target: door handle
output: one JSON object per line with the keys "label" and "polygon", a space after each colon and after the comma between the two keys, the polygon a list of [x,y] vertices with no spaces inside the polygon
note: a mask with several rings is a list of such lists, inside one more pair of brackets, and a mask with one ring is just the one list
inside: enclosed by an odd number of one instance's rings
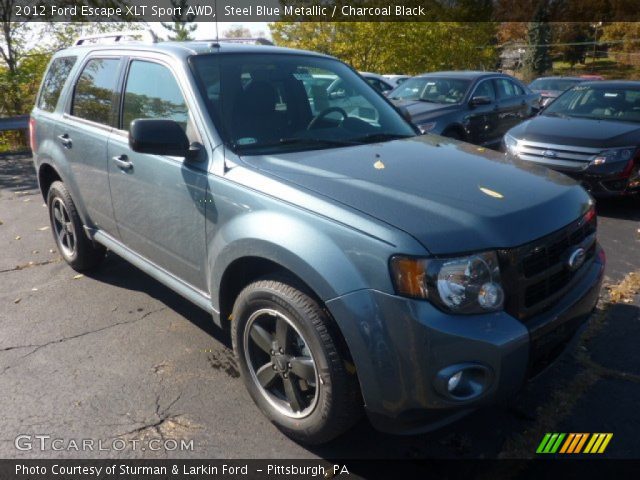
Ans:
{"label": "door handle", "polygon": [[129,161],[127,156],[125,155],[119,155],[121,156],[116,156],[112,158],[114,162],[118,167],[119,168],[123,170],[129,170],[133,168],[133,164]]}
{"label": "door handle", "polygon": [[72,140],[70,139],[69,135],[65,133],[66,134],[59,135],[58,138],[63,146],[66,148],[71,148],[72,144]]}

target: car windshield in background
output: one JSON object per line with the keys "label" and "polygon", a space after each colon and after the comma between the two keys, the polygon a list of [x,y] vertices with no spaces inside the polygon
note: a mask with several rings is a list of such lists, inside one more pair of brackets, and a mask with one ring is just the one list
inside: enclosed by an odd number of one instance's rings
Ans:
{"label": "car windshield in background", "polygon": [[562,95],[544,111],[544,115],[555,116],[564,116],[586,118],[602,120],[614,120],[640,123],[640,88],[629,88],[619,87],[609,88],[578,86]]}
{"label": "car windshield in background", "polygon": [[191,59],[191,64],[207,102],[209,111],[224,140],[236,153],[250,155],[328,148],[416,136],[415,132],[399,113],[373,90],[363,79],[342,63],[332,59],[306,55],[263,54],[225,54],[199,55]]}
{"label": "car windshield in background", "polygon": [[563,79],[539,79],[532,82],[529,86],[530,89],[538,91],[546,90],[551,91],[564,91],[569,89],[581,82],[579,80]]}
{"label": "car windshield in background", "polygon": [[459,103],[463,100],[471,82],[465,79],[437,77],[417,77],[406,80],[389,94],[389,98],[396,100],[411,100],[447,104]]}

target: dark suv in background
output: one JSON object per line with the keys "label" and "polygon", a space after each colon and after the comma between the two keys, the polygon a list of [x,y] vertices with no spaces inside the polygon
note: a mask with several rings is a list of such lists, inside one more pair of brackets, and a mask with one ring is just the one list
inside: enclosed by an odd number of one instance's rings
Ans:
{"label": "dark suv in background", "polygon": [[[98,267],[108,248],[211,314],[214,322],[229,331],[243,381],[256,404],[273,423],[296,440],[313,444],[328,441],[355,424],[364,408],[376,428],[407,433],[431,428],[508,397],[557,355],[588,317],[598,298],[605,258],[596,240],[596,220],[592,199],[579,185],[562,175],[491,152],[481,155],[469,144],[419,132],[358,74],[335,58],[310,52],[271,47],[205,42],[77,45],[54,54],[31,117],[31,142],[40,188],[47,203],[54,238],[63,258],[77,271]],[[473,107],[496,105],[515,112],[521,102],[493,102],[486,96]],[[488,76],[489,86],[501,84],[515,92],[518,85],[505,77]],[[326,89],[327,80],[343,83],[343,92],[334,99]],[[343,109],[352,99],[357,108]]]}
{"label": "dark suv in background", "polygon": [[495,147],[499,146],[503,136],[508,130],[522,121],[531,117],[539,111],[540,97],[516,79],[508,75],[488,72],[437,72],[418,76],[407,80],[386,95],[397,106],[408,111],[412,122],[423,132],[434,133],[480,145]]}

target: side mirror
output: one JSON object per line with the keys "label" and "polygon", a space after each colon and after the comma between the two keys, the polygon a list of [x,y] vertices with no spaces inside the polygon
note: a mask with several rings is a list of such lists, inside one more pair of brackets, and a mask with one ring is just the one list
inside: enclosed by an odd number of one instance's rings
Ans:
{"label": "side mirror", "polygon": [[469,104],[474,107],[477,106],[486,105],[490,105],[493,101],[490,97],[486,96],[475,96],[470,100]]}
{"label": "side mirror", "polygon": [[185,132],[181,126],[176,122],[172,120],[156,119],[136,119],[131,124],[129,132],[129,144],[131,149],[136,152],[150,154],[182,157],[186,157],[190,155],[189,150],[190,144]]}

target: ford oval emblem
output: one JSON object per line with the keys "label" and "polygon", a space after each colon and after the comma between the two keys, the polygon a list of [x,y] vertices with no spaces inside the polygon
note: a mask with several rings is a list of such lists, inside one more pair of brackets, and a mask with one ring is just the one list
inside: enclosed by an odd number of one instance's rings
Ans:
{"label": "ford oval emblem", "polygon": [[586,251],[582,248],[578,248],[572,252],[568,259],[567,264],[568,268],[573,271],[577,270],[584,264],[586,256]]}
{"label": "ford oval emblem", "polygon": [[541,154],[545,157],[552,158],[556,158],[558,154],[555,151],[551,150],[546,150]]}

